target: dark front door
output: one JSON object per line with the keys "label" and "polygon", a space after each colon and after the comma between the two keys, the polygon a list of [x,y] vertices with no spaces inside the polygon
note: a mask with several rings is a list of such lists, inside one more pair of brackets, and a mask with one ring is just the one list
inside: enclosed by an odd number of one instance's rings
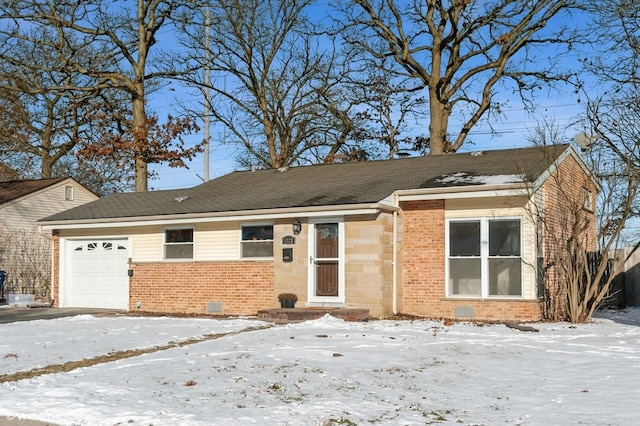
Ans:
{"label": "dark front door", "polygon": [[315,291],[314,295],[317,297],[339,297],[339,228],[338,223],[317,223],[315,226],[315,254],[313,257],[313,263],[315,266]]}

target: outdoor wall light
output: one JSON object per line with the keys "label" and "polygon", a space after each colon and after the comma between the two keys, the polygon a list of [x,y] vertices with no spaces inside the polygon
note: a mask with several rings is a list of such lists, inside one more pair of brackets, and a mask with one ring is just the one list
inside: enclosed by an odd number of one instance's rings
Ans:
{"label": "outdoor wall light", "polygon": [[295,218],[292,225],[292,230],[294,235],[296,235],[300,234],[302,227],[302,225],[299,219],[297,218]]}

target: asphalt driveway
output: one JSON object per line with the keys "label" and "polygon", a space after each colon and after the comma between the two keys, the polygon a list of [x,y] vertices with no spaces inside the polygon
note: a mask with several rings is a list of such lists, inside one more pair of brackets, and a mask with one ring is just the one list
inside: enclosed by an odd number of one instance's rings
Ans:
{"label": "asphalt driveway", "polygon": [[125,313],[124,311],[106,309],[86,308],[65,308],[43,307],[33,308],[13,306],[0,307],[0,324],[10,323],[20,321],[28,321],[44,319],[50,319],[87,314],[98,316],[115,315]]}

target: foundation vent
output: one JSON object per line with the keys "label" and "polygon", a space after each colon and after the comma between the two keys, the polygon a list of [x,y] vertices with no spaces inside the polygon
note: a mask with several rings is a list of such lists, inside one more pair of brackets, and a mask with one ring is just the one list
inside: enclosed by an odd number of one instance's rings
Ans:
{"label": "foundation vent", "polygon": [[222,303],[220,302],[207,302],[206,307],[207,312],[210,313],[221,313],[222,311]]}

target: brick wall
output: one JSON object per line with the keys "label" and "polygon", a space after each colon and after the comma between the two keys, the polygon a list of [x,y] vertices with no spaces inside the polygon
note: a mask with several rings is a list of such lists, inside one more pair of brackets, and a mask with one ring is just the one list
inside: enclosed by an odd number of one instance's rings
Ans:
{"label": "brick wall", "polygon": [[52,257],[53,261],[52,272],[52,292],[50,297],[53,299],[54,306],[57,307],[59,306],[59,287],[60,283],[59,279],[60,271],[60,239],[58,230],[54,230],[52,234],[53,244],[53,250]]}
{"label": "brick wall", "polygon": [[443,199],[433,201],[415,201],[402,203],[403,236],[402,281],[402,302],[399,310],[405,314],[424,316],[432,318],[468,318],[490,320],[510,320],[533,321],[541,319],[541,304],[536,300],[521,300],[473,299],[446,298],[445,267],[445,204]]}
{"label": "brick wall", "polygon": [[403,313],[427,316],[440,316],[435,308],[445,294],[445,228],[444,199],[433,201],[416,201],[401,203],[403,224],[402,267],[403,278],[402,285],[402,304],[400,308]]}
{"label": "brick wall", "polygon": [[[565,264],[570,265],[571,261],[567,257],[567,241],[577,241],[585,251],[593,251],[597,249],[597,226],[595,213],[597,193],[595,187],[578,163],[573,157],[568,157],[546,181],[543,188],[544,194],[544,213],[540,219],[543,236],[545,273],[545,296],[549,302],[549,298],[555,298],[556,302],[554,306],[549,305],[550,310],[546,315],[551,319],[562,319],[565,313],[566,288],[562,283],[564,274],[561,269],[552,265]],[[584,192],[585,188],[592,194],[593,205],[591,210],[584,209]]]}
{"label": "brick wall", "polygon": [[[200,314],[207,313],[207,302],[220,302],[223,311],[214,313],[225,315],[256,315],[258,310],[272,305],[274,298],[274,271],[272,260],[264,262],[241,261],[233,262],[147,263],[131,263],[130,267],[134,274],[130,281],[130,311],[139,311],[173,313],[187,313]],[[135,306],[138,302],[142,305],[139,309]]]}

